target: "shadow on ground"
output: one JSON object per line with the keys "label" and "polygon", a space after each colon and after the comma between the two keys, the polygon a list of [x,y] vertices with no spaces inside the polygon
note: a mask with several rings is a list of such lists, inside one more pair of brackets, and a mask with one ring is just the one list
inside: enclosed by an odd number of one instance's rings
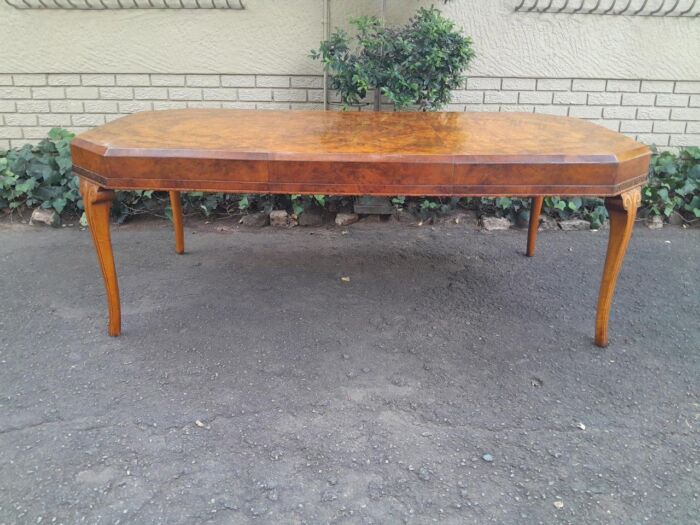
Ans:
{"label": "shadow on ground", "polygon": [[692,523],[700,513],[698,444],[700,347],[698,263],[700,244],[699,230],[637,228],[620,279],[611,322],[611,345],[603,351],[592,344],[594,310],[607,236],[606,232],[542,232],[535,259],[524,258],[525,233],[515,231],[489,235],[458,225],[431,228],[379,225],[338,228],[187,233],[188,255],[175,256],[169,228],[160,223],[146,228],[119,228],[113,236],[123,304],[123,336],[107,337],[105,296],[88,232],[4,227],[0,232],[3,313],[0,317],[0,523],[157,523],[589,523]]}

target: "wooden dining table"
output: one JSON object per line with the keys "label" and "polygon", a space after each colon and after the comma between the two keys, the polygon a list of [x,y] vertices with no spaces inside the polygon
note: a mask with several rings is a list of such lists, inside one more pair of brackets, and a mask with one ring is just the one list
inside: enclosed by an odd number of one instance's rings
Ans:
{"label": "wooden dining table", "polygon": [[73,172],[79,176],[84,207],[105,284],[109,314],[108,333],[114,337],[121,333],[121,311],[118,284],[110,236],[110,211],[116,190],[160,190],[170,192],[177,253],[184,253],[184,235],[180,193],[186,191],[250,194],[306,194],[444,197],[519,197],[532,199],[526,254],[533,257],[543,199],[547,196],[604,197],[610,220],[609,237],[598,298],[594,341],[599,347],[608,345],[608,324],[612,299],[641,199],[641,188],[647,180],[651,152],[649,148],[621,134],[576,118],[527,113],[261,111],[217,109],[187,109],[136,113],[79,134],[72,143]]}

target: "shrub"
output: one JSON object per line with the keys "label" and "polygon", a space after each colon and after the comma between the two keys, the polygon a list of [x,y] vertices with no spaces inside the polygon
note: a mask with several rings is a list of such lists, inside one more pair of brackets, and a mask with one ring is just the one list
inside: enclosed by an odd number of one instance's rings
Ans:
{"label": "shrub", "polygon": [[690,220],[700,218],[700,147],[690,147],[680,151],[678,155],[667,152],[655,155],[652,159],[650,181],[643,191],[643,201],[650,214],[668,217],[676,210]]}
{"label": "shrub", "polygon": [[375,89],[375,109],[379,109],[379,93],[387,97],[399,109],[414,105],[423,111],[439,109],[449,102],[452,91],[464,82],[463,74],[474,56],[471,39],[457,31],[453,22],[442,16],[438,8],[420,8],[407,25],[399,28],[386,27],[379,18],[366,16],[351,20],[357,31],[353,42],[344,30],[337,29],[327,41],[321,42],[319,49],[311,52],[312,58],[321,60],[328,69],[331,87],[339,92],[344,104],[359,104],[367,95],[368,90]]}
{"label": "shrub", "polygon": [[7,208],[13,209],[22,206],[32,207],[38,205],[44,208],[54,208],[59,214],[73,207],[81,200],[78,189],[78,179],[72,175],[72,166],[70,150],[70,143],[74,135],[66,130],[55,128],[35,147],[28,144],[18,149],[12,149],[4,153],[0,152],[0,209]]}

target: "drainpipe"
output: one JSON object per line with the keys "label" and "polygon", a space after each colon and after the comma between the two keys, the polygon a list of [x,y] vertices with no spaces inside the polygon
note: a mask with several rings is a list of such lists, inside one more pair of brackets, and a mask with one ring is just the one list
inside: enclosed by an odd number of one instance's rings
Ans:
{"label": "drainpipe", "polygon": [[[376,86],[374,97],[374,111],[381,111],[381,90],[380,86]],[[386,14],[387,0],[382,0],[381,5],[381,14],[380,18],[382,25],[386,25]],[[383,54],[383,48],[382,51]]]}
{"label": "drainpipe", "polygon": [[[323,0],[323,40],[327,41],[330,36],[330,0]],[[328,73],[327,68],[324,64],[323,79],[323,90],[324,110],[328,110]]]}

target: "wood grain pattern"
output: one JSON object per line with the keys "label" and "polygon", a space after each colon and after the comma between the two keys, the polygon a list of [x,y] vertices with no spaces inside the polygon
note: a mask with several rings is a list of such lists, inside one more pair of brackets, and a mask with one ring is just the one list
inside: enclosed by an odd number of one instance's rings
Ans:
{"label": "wood grain pattern", "polygon": [[354,195],[457,196],[528,196],[533,200],[526,255],[533,256],[543,196],[554,195],[605,196],[611,219],[609,244],[601,284],[596,320],[595,341],[600,347],[608,344],[607,327],[612,299],[640,199],[640,188],[646,181],[651,152],[648,148],[622,135],[579,119],[533,114],[509,113],[383,113],[283,112],[190,109],[134,114],[81,134],[72,141],[74,171],[80,176],[85,207],[107,290],[110,335],[120,334],[119,295],[109,233],[109,208],[116,189],[169,190],[178,253],[185,251],[180,190],[244,193],[289,193]]}
{"label": "wood grain pattern", "polygon": [[75,172],[109,189],[148,189],[254,193],[303,193],[441,196],[493,195],[524,196],[553,195],[615,195],[646,180],[650,149],[618,133],[579,119],[528,113],[390,113],[255,111],[212,109],[189,109],[132,114],[79,135],[72,143]]}

